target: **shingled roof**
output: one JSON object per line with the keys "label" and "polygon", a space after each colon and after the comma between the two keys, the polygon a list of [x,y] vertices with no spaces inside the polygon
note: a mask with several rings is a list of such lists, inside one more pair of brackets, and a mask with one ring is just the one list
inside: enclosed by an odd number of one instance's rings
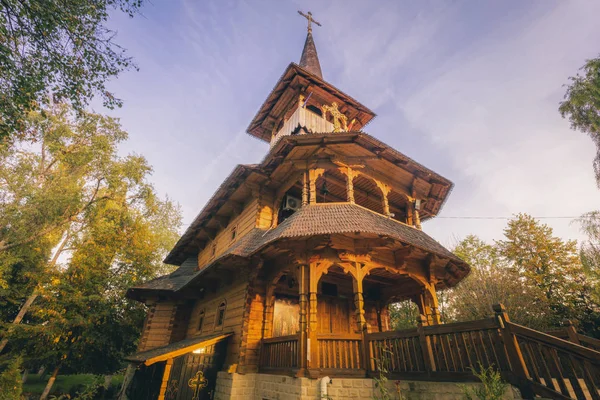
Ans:
{"label": "shingled roof", "polygon": [[467,275],[469,269],[468,265],[424,232],[355,204],[347,203],[320,203],[302,207],[274,229],[266,230],[255,228],[232,246],[227,251],[214,261],[200,269],[187,270],[183,267],[169,275],[154,280],[130,289],[129,296],[135,292],[149,290],[163,290],[175,292],[181,289],[215,265],[224,262],[233,256],[245,258],[252,256],[270,244],[282,239],[302,238],[319,235],[361,233],[388,237],[452,261]]}
{"label": "shingled roof", "polygon": [[323,79],[321,68],[316,48],[311,31],[309,29],[306,39],[299,64],[299,65],[319,78]]}

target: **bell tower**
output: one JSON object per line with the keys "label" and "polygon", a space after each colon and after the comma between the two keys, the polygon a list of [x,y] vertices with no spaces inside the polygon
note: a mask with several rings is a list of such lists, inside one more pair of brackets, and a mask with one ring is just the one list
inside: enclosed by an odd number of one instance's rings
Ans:
{"label": "bell tower", "polygon": [[[160,391],[163,399],[169,387],[188,381],[197,363],[208,354],[221,381],[233,380],[218,398],[233,399],[245,394],[248,386],[234,383],[253,372],[257,387],[272,374],[314,378],[322,376],[363,378],[374,372],[372,343],[391,334],[390,303],[408,300],[418,309],[421,326],[442,323],[436,292],[454,286],[469,273],[469,266],[425,233],[420,223],[437,215],[451,190],[452,182],[363,131],[375,113],[327,81],[323,75],[312,32],[313,25],[322,26],[310,13],[299,12],[308,22],[308,32],[299,62],[289,64],[247,128],[247,133],[270,144],[267,155],[259,164],[238,165],[220,186],[165,259],[166,263],[180,266],[173,273],[129,289],[128,297],[145,302],[151,308],[141,341],[140,352],[128,359],[148,366],[167,361]],[[214,375],[208,380],[214,385]]]}

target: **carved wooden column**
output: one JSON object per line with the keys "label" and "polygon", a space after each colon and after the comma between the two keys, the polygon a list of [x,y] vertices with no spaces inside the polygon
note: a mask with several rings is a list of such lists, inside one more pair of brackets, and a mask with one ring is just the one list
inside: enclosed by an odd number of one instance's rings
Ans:
{"label": "carved wooden column", "polygon": [[347,201],[350,203],[354,204],[355,202],[354,189],[353,184],[354,176],[355,178],[354,172],[351,168],[347,167],[349,168],[345,168],[346,175],[347,191]]}
{"label": "carved wooden column", "polygon": [[435,288],[432,286],[424,288],[419,297],[417,303],[420,313],[426,317],[427,325],[437,325],[441,323],[441,320],[439,312],[439,307],[436,293],[435,292]]}
{"label": "carved wooden column", "polygon": [[304,172],[303,176],[303,180],[302,201],[302,206],[304,206],[308,205],[309,199],[309,183],[308,172]]}
{"label": "carved wooden column", "polygon": [[375,181],[380,190],[382,194],[382,200],[383,214],[386,216],[390,216],[389,202],[388,197],[390,190],[391,192],[391,187],[379,181]]}
{"label": "carved wooden column", "polygon": [[[318,262],[310,262],[309,267],[309,289],[308,338],[307,342],[308,362],[307,364],[308,368],[314,370],[319,368],[317,333],[318,326],[317,311],[317,293],[318,281],[320,277],[318,271]],[[311,375],[309,371],[309,376]]]}
{"label": "carved wooden column", "polygon": [[415,227],[420,230],[422,229],[421,224],[419,213],[419,209],[418,211],[415,207],[414,212],[414,217]]}
{"label": "carved wooden column", "polygon": [[363,287],[362,277],[353,280],[354,303],[355,307],[356,318],[357,324],[357,331],[362,332],[366,327],[366,322],[364,306]]}
{"label": "carved wooden column", "polygon": [[358,330],[361,335],[362,351],[362,360],[361,364],[365,369],[370,362],[367,335],[367,323],[365,317],[363,289],[363,275],[362,264],[358,262],[354,262],[354,271],[353,288],[355,307],[357,326]]}
{"label": "carved wooden column", "polygon": [[427,300],[426,295],[426,291],[424,288],[421,293],[413,300],[417,305],[420,314],[425,318],[423,322],[424,325],[432,325],[433,321],[431,317],[431,309]]}
{"label": "carved wooden column", "polygon": [[307,361],[309,357],[307,346],[308,332],[308,321],[307,317],[309,310],[308,296],[309,294],[309,265],[303,264],[298,267],[297,277],[299,284],[299,331],[299,359],[298,366],[300,369],[299,375],[304,375],[307,367]]}
{"label": "carved wooden column", "polygon": [[413,220],[413,204],[411,198],[407,199],[406,207],[406,211],[407,215],[406,224],[412,226],[414,225]]}
{"label": "carved wooden column", "polygon": [[439,305],[437,296],[434,284],[430,283],[428,290],[428,296],[430,300],[431,314],[432,323],[435,325],[441,324],[441,317],[439,311]]}
{"label": "carved wooden column", "polygon": [[316,168],[309,170],[309,190],[310,196],[309,203],[312,204],[316,204],[316,193],[317,195],[316,183],[317,179],[324,173],[324,169],[320,168]]}

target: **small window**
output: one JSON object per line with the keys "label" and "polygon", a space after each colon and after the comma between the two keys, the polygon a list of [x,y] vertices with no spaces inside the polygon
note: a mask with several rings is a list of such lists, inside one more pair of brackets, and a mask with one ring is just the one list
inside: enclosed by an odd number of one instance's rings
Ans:
{"label": "small window", "polygon": [[217,309],[215,325],[216,328],[221,327],[223,326],[224,321],[226,306],[226,302],[224,301],[219,304],[219,305]]}
{"label": "small window", "polygon": [[320,116],[322,116],[322,110],[317,107],[313,105],[309,105],[305,108],[308,110]]}
{"label": "small window", "polygon": [[231,230],[231,241],[234,241],[236,239],[237,233],[237,226],[234,226]]}
{"label": "small window", "polygon": [[204,320],[205,312],[203,309],[201,312],[200,310],[199,316],[197,328],[198,331],[201,331],[202,329],[203,324]]}

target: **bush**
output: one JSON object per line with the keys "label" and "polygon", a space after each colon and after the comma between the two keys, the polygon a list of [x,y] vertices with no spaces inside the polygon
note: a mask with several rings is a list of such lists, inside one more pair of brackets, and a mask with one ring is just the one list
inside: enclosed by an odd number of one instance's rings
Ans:
{"label": "bush", "polygon": [[463,385],[462,388],[467,400],[501,400],[507,388],[507,384],[502,379],[500,373],[491,366],[484,368],[483,365],[479,364],[479,371],[472,369],[473,373],[482,383],[482,385],[476,388],[467,387]]}
{"label": "bush", "polygon": [[21,357],[17,357],[9,363],[8,367],[0,374],[0,400],[22,400],[22,388],[21,365],[22,361]]}

